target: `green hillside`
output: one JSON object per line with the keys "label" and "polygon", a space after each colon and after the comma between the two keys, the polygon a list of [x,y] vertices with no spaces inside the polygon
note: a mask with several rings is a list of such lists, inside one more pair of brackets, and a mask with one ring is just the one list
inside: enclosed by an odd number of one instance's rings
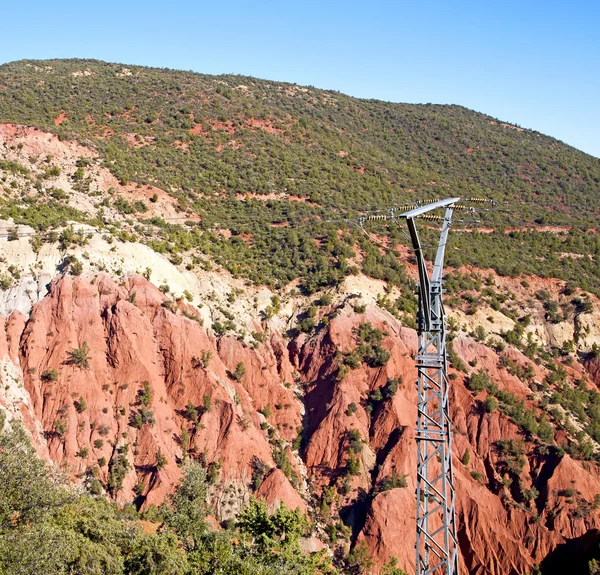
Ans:
{"label": "green hillside", "polygon": [[[419,199],[459,195],[491,198],[501,202],[496,210],[480,212],[476,226],[493,227],[495,234],[454,233],[448,263],[493,267],[506,274],[529,272],[567,279],[592,289],[599,275],[600,242],[594,229],[600,216],[600,161],[551,138],[457,106],[395,104],[354,98],[339,93],[239,76],[210,76],[185,72],[110,64],[89,60],[17,61],[0,67],[0,121],[39,127],[66,139],[73,138],[97,150],[101,161],[123,182],[135,181],[160,186],[178,199],[183,214],[200,214],[203,222],[193,231],[162,222],[159,232],[164,249],[172,252],[193,249],[212,255],[216,262],[259,283],[277,284],[303,276],[306,290],[333,283],[353,269],[347,264],[359,242],[366,253],[364,272],[394,281],[400,270],[394,275],[373,246],[355,229],[344,224],[326,224],[327,218],[354,217],[359,211],[382,208]],[[570,234],[535,232],[504,234],[504,228],[541,225],[575,225]],[[401,229],[372,226],[373,230],[403,243],[407,240]],[[228,240],[209,232],[214,227],[228,228],[234,233]],[[67,119],[55,126],[58,114],[65,114]],[[240,234],[248,234],[253,241],[242,241]],[[564,259],[564,253],[586,255]]]}

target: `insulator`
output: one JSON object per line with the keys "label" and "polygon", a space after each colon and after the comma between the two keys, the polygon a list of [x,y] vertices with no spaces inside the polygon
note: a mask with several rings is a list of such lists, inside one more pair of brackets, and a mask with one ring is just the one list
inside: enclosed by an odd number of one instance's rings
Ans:
{"label": "insulator", "polygon": [[435,221],[442,222],[444,221],[444,217],[439,216],[431,214],[424,214],[417,217],[420,219],[422,219],[430,221]]}
{"label": "insulator", "polygon": [[467,201],[473,203],[477,203],[481,204],[486,203],[491,203],[494,201],[492,200],[491,200],[483,198],[467,198],[463,201]]}
{"label": "insulator", "polygon": [[384,220],[388,218],[388,216],[384,214],[379,214],[381,215],[371,215],[360,219],[364,220]]}
{"label": "insulator", "polygon": [[456,205],[452,206],[452,209],[458,211],[472,211],[473,209],[472,207],[461,205]]}

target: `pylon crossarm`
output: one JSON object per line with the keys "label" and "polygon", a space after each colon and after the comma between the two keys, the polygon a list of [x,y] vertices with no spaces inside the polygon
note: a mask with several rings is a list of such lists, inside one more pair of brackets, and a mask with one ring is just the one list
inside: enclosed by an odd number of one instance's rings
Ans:
{"label": "pylon crossarm", "polygon": [[445,215],[440,236],[438,247],[432,273],[432,286],[438,287],[436,284],[440,284],[439,286],[441,289],[441,282],[443,271],[443,263],[448,236],[448,234],[450,229],[453,210],[451,205],[446,208]]}
{"label": "pylon crossarm", "polygon": [[415,256],[417,263],[419,278],[419,307],[421,320],[426,330],[429,330],[431,322],[430,313],[431,309],[430,300],[430,284],[421,245],[417,231],[415,222],[413,218],[408,218],[407,222]]}

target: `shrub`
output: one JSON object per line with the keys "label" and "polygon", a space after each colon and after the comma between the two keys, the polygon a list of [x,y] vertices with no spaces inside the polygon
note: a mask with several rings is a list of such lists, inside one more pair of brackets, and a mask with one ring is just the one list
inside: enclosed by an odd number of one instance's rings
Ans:
{"label": "shrub", "polygon": [[497,399],[494,397],[490,395],[489,394],[486,398],[485,403],[485,410],[487,413],[491,413],[495,411],[497,409],[498,403]]}
{"label": "shrub", "polygon": [[80,396],[78,400],[74,403],[77,413],[81,413],[87,409],[87,404],[83,396]]}
{"label": "shrub", "polygon": [[76,366],[83,369],[88,369],[89,367],[90,356],[89,355],[89,347],[86,341],[84,341],[81,347],[73,350],[69,353],[68,363]]}
{"label": "shrub", "polygon": [[49,382],[53,382],[57,380],[58,376],[58,372],[55,368],[51,368],[44,371],[41,376],[42,381]]}
{"label": "shrub", "polygon": [[350,475],[360,475],[360,461],[358,457],[351,448],[348,453],[347,466],[347,473]]}
{"label": "shrub", "polygon": [[212,358],[212,352],[209,350],[201,350],[201,355],[200,359],[194,357],[192,360],[194,367],[200,367],[204,369],[207,369]]}
{"label": "shrub", "polygon": [[383,331],[372,327],[370,323],[361,322],[355,332],[359,342],[356,352],[369,367],[383,367],[389,360],[391,355],[381,344],[383,337]]}
{"label": "shrub", "polygon": [[447,346],[447,350],[448,358],[452,366],[458,371],[462,372],[467,373],[467,367],[462,360],[454,350],[451,341]]}
{"label": "shrub", "polygon": [[144,425],[148,425],[152,426],[156,423],[153,411],[149,410],[146,406],[142,405],[137,411],[132,412],[130,416],[129,425],[137,429],[141,430]]}
{"label": "shrub", "polygon": [[62,438],[66,433],[67,429],[67,422],[61,418],[57,419],[54,426],[54,430],[57,435]]}
{"label": "shrub", "polygon": [[398,567],[398,561],[395,557],[391,557],[385,564],[382,568],[381,575],[407,575],[407,573],[402,569]]}
{"label": "shrub", "polygon": [[343,363],[351,369],[356,369],[360,367],[361,359],[356,352],[351,352],[344,355]]}
{"label": "shrub", "polygon": [[95,478],[90,481],[89,486],[89,491],[91,495],[95,495],[97,496],[101,495],[103,491],[103,487],[101,482],[97,479],[96,480]]}
{"label": "shrub", "polygon": [[407,487],[407,478],[406,474],[397,474],[394,470],[391,476],[388,476],[383,479],[381,485],[381,491],[386,491],[392,489],[399,488],[403,488]]}
{"label": "shrub", "polygon": [[494,444],[498,454],[500,467],[502,471],[512,473],[516,475],[520,475],[526,462],[524,455],[525,455],[525,449],[523,443],[519,441],[515,441],[511,439],[505,440],[497,440]]}
{"label": "shrub", "polygon": [[164,468],[168,462],[168,460],[167,459],[159,448],[156,455],[155,467],[158,471]]}
{"label": "shrub", "polygon": [[474,373],[468,378],[467,382],[467,386],[469,390],[476,392],[488,389],[490,385],[491,381],[487,373],[483,370],[479,370],[478,372]]}
{"label": "shrub", "polygon": [[539,491],[534,487],[532,487],[529,489],[522,490],[522,495],[525,501],[529,501],[534,500],[539,496]]}
{"label": "shrub", "polygon": [[327,306],[331,304],[333,299],[331,294],[326,293],[328,294],[324,294],[314,302],[316,306],[323,307]]}
{"label": "shrub", "polygon": [[88,457],[89,453],[89,449],[86,447],[82,447],[76,454],[77,457],[84,459]]}
{"label": "shrub", "polygon": [[138,396],[139,403],[143,406],[148,407],[152,400],[152,394],[149,382],[145,381],[143,384],[143,389],[139,391]]}
{"label": "shrub", "polygon": [[484,477],[481,473],[473,471],[472,470],[470,474],[473,479],[481,483],[483,482]]}
{"label": "shrub", "polygon": [[246,369],[244,363],[240,361],[236,366],[235,372],[234,372],[233,376],[236,381],[240,382],[242,381],[246,374]]}
{"label": "shrub", "polygon": [[200,414],[199,414],[198,410],[191,401],[189,401],[186,407],[185,412],[185,417],[189,420],[195,424],[198,422]]}
{"label": "shrub", "polygon": [[462,458],[461,459],[461,463],[462,461],[463,465],[468,466],[470,462],[470,453],[469,449],[466,449],[464,453]]}

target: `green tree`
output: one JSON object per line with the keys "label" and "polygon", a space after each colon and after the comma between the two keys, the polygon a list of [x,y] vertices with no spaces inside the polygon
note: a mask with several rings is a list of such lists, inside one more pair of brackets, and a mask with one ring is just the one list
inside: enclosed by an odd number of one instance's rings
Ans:
{"label": "green tree", "polygon": [[207,527],[205,521],[207,513],[207,506],[206,501],[208,493],[206,470],[197,461],[187,461],[183,469],[183,476],[176,490],[170,497],[170,506],[165,508],[165,524],[171,528],[180,538],[186,551],[191,551],[200,547],[203,539],[207,533]]}
{"label": "green tree", "polygon": [[403,569],[398,568],[398,561],[396,557],[391,557],[389,561],[382,567],[381,575],[408,575]]}
{"label": "green tree", "polygon": [[177,537],[171,533],[159,533],[149,535],[137,539],[125,562],[125,570],[128,575],[184,575],[188,570],[188,563],[184,551],[178,548],[179,543]]}
{"label": "green tree", "polygon": [[291,546],[296,547],[299,539],[308,526],[307,522],[299,509],[289,511],[283,503],[274,514],[270,516],[265,503],[252,498],[249,504],[238,517],[237,526],[243,535],[249,537],[252,545],[256,547],[262,553],[270,550],[285,549]]}

